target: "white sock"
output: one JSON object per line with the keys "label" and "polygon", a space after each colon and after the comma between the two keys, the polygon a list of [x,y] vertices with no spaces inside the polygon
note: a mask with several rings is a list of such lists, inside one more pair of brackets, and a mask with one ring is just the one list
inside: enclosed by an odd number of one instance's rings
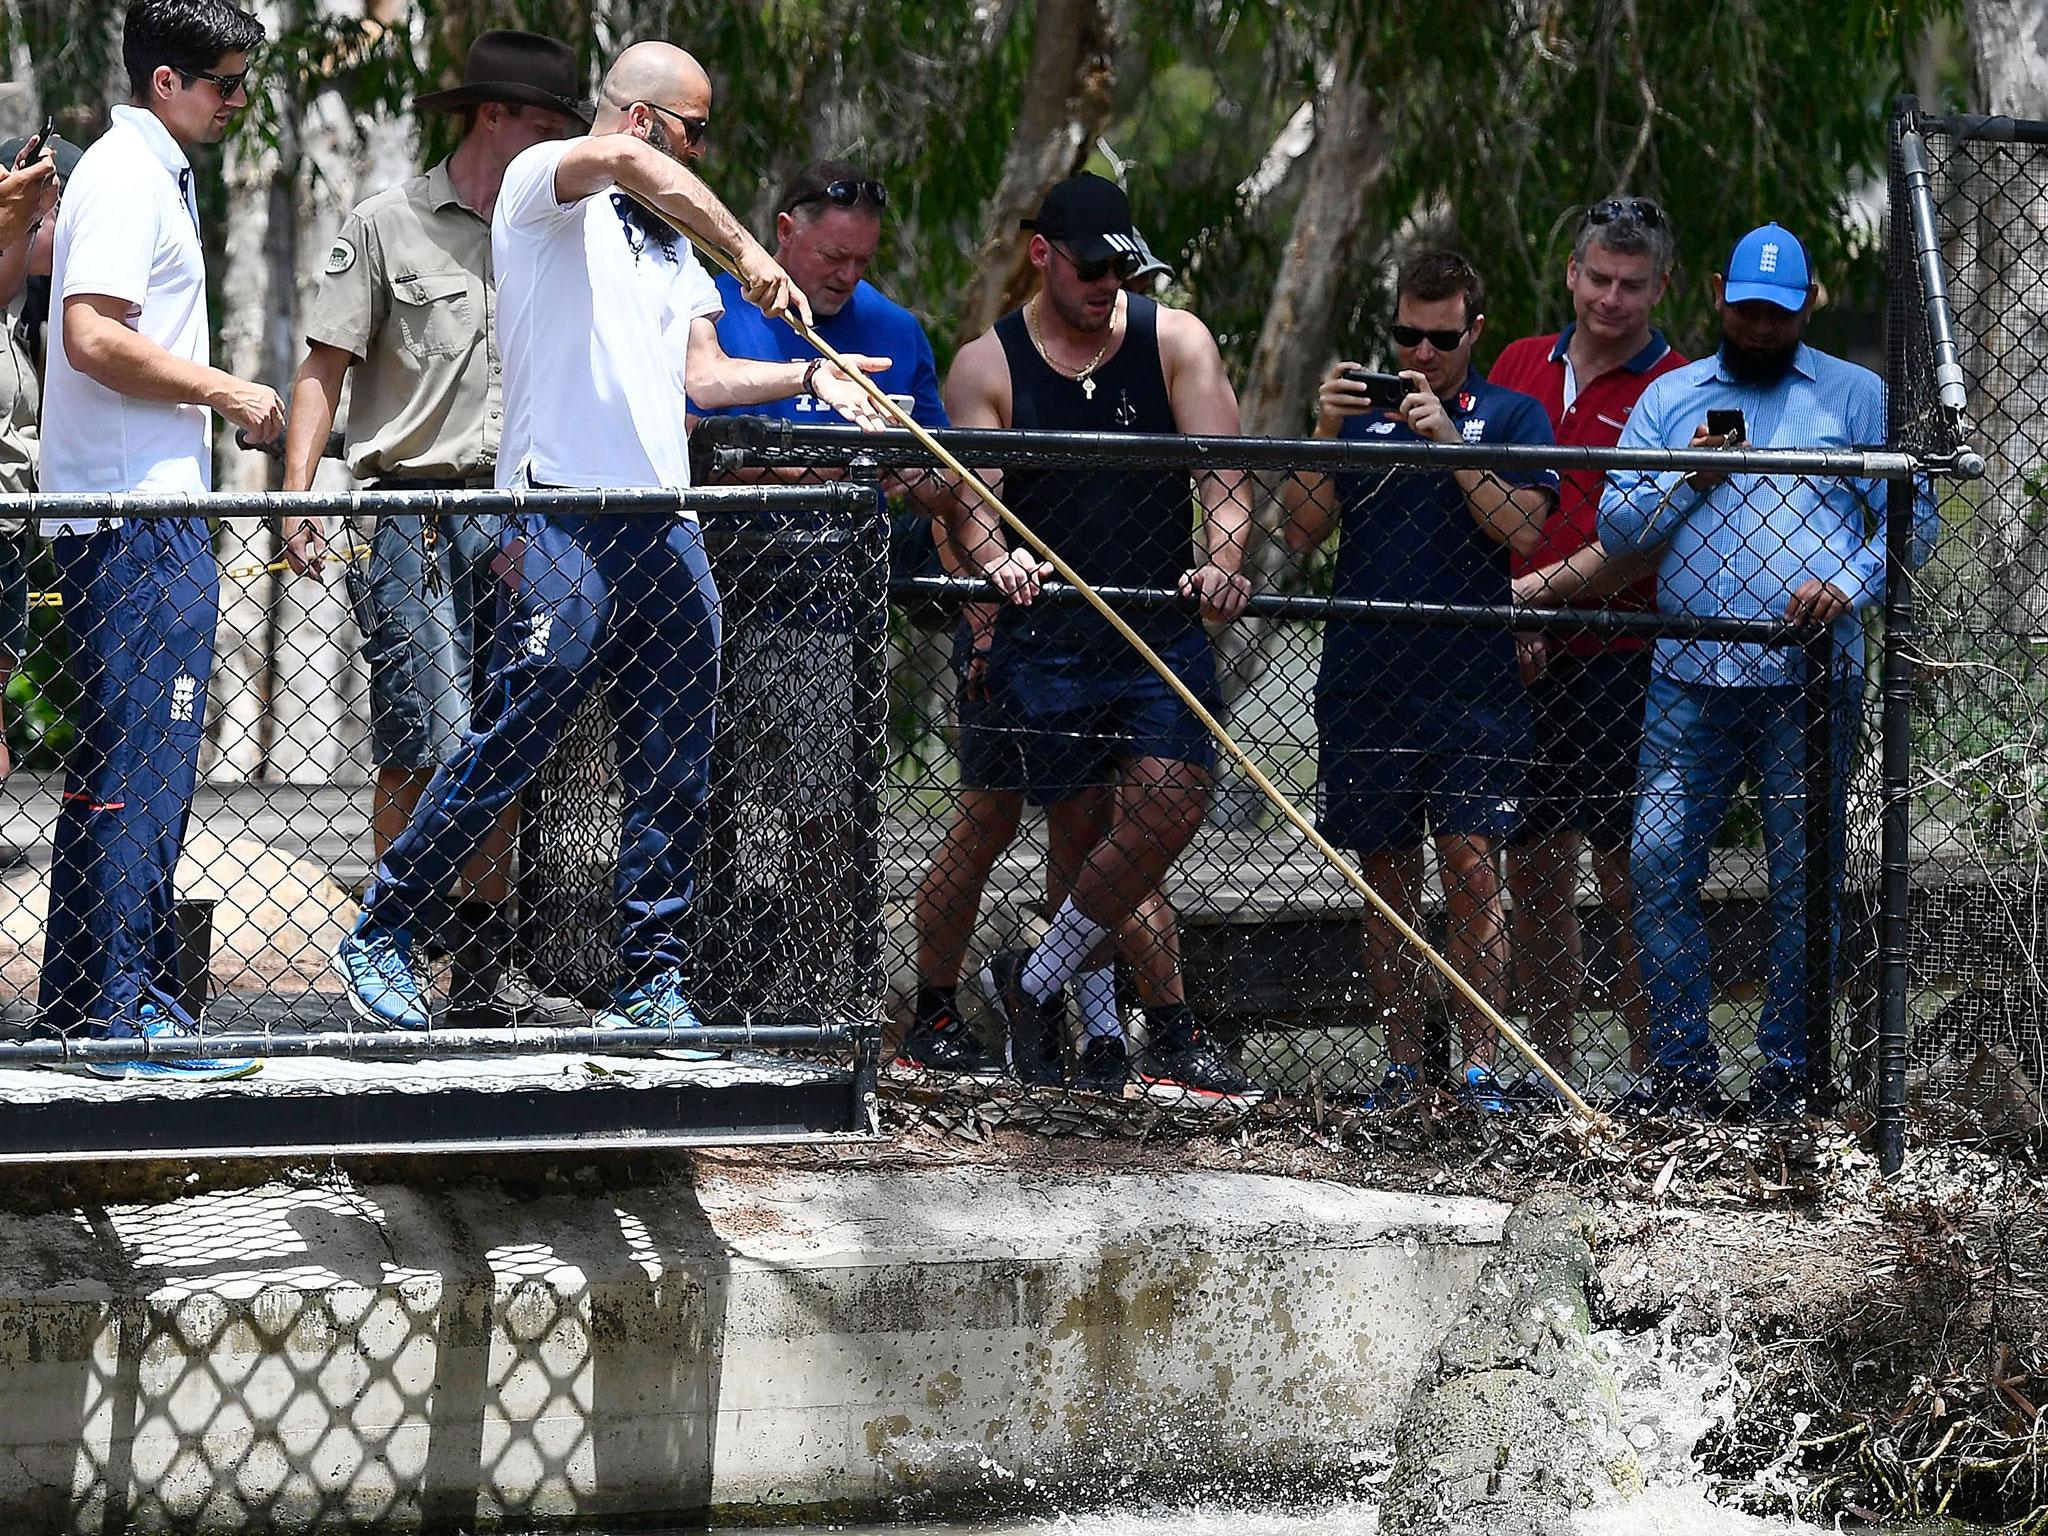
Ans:
{"label": "white sock", "polygon": [[1034,1001],[1043,1002],[1061,991],[1105,936],[1105,930],[1080,911],[1070,897],[1062,903],[1043,938],[1027,959],[1020,978],[1022,988]]}
{"label": "white sock", "polygon": [[1071,984],[1083,1023],[1085,1038],[1122,1039],[1122,1019],[1118,1008],[1113,964],[1078,974]]}

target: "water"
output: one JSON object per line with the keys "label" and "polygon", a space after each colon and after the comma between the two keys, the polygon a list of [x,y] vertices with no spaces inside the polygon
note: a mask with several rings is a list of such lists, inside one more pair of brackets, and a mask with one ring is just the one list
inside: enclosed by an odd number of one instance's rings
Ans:
{"label": "water", "polygon": [[[826,1525],[791,1528],[789,1535],[884,1536],[1115,1536],[1377,1536],[1377,1512],[1369,1502],[1341,1501],[1308,1508],[1268,1510],[1202,1505],[1065,1514],[964,1524],[864,1525]],[[1795,1533],[1823,1534],[1824,1527],[1782,1519],[1760,1519],[1716,1506],[1695,1490],[1659,1487],[1624,1505],[1582,1513],[1573,1525],[1577,1536],[1791,1536]],[[762,1536],[758,1528],[747,1532],[729,1531],[724,1536]]]}
{"label": "water", "polygon": [[[1635,1453],[1646,1487],[1636,1498],[1580,1513],[1573,1524],[1577,1536],[1817,1536],[1829,1528],[1784,1518],[1760,1518],[1714,1504],[1700,1490],[1692,1450],[1711,1427],[1733,1411],[1740,1386],[1731,1336],[1725,1329],[1713,1335],[1679,1338],[1669,1332],[1596,1334],[1593,1342],[1615,1375],[1622,1407],[1620,1431]],[[1380,1524],[1370,1498],[1262,1508],[1238,1503],[1200,1502],[942,1524],[826,1525],[791,1528],[791,1535],[882,1536],[1214,1536],[1376,1536]],[[1766,1469],[1764,1487],[1780,1482],[1775,1469]]]}

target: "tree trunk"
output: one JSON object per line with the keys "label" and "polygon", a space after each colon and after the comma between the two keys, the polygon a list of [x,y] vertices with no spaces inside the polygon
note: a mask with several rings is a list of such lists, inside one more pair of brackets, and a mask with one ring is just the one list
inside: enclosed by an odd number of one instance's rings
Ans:
{"label": "tree trunk", "polygon": [[1113,26],[1102,0],[1041,0],[1036,9],[1032,60],[1021,94],[1018,120],[995,192],[989,201],[985,236],[961,308],[957,340],[962,343],[986,332],[1005,310],[1021,300],[1027,243],[1018,222],[1034,213],[1051,185],[1079,169],[1086,159],[1088,145],[1108,119],[1111,105]]}
{"label": "tree trunk", "polygon": [[[273,577],[259,569],[275,558],[276,539],[267,518],[222,518],[214,543],[221,567],[220,614],[209,700],[209,743],[205,769],[208,779],[229,781],[251,779],[261,774],[265,744]],[[264,381],[283,392],[287,377],[279,367],[274,337],[289,314],[279,315],[279,304],[289,305],[289,277],[280,292],[277,273],[294,247],[288,201],[280,208],[277,183],[285,173],[276,150],[246,136],[231,143],[224,173],[228,197],[222,290],[229,298],[220,317],[219,365],[236,377]],[[232,425],[217,425],[216,484],[226,490],[265,491],[277,486],[272,459],[234,448]]]}
{"label": "tree trunk", "polygon": [[[1348,44],[1330,70],[1316,108],[1312,144],[1291,168],[1269,162],[1260,175],[1273,180],[1298,177],[1302,188],[1261,332],[1240,395],[1240,420],[1247,435],[1303,437],[1344,295],[1352,289],[1369,195],[1387,171],[1385,138],[1376,103],[1356,73]],[[1301,641],[1299,625],[1244,619],[1217,635],[1220,688],[1234,713],[1274,662],[1278,650]],[[1277,483],[1262,476],[1248,483],[1258,529],[1249,564],[1258,591],[1283,584],[1289,555],[1278,531],[1282,512]],[[1258,813],[1257,797],[1227,769],[1219,780],[1216,803],[1218,819],[1238,821]],[[1298,689],[1291,690],[1290,714],[1280,713],[1271,728],[1304,748],[1314,734]]]}
{"label": "tree trunk", "polygon": [[1373,95],[1357,77],[1348,45],[1330,72],[1329,85],[1317,107],[1305,179],[1266,314],[1240,396],[1241,422],[1247,435],[1299,436],[1308,430],[1308,418],[1343,295],[1355,288],[1354,273],[1368,197],[1388,169],[1384,131]]}
{"label": "tree trunk", "polygon": [[[2048,534],[2041,529],[2035,494],[2048,444],[2048,277],[2037,257],[2048,244],[2048,197],[2033,170],[2039,150],[2023,147],[1966,151],[1956,165],[1960,193],[1979,208],[1974,312],[1965,315],[1965,325],[1978,341],[1972,403],[1990,468],[1979,553],[1989,566],[2000,601],[1994,606],[2009,633],[2038,633],[2048,626]],[[2048,118],[2048,17],[2036,0],[1967,0],[1966,11],[1981,112],[2024,118]]]}

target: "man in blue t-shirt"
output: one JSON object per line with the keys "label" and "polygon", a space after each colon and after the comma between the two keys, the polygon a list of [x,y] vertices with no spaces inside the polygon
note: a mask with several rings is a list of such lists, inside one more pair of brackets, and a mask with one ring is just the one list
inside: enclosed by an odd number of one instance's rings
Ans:
{"label": "man in blue t-shirt", "polygon": [[[888,201],[886,188],[844,160],[823,160],[807,167],[787,185],[777,206],[774,251],[812,303],[815,333],[839,352],[886,358],[889,366],[870,376],[920,424],[933,429],[947,427],[931,343],[914,313],[886,297],[863,277],[879,245],[882,217]],[[734,279],[722,272],[715,278],[727,304],[717,323],[720,342],[730,356],[777,361],[809,361],[820,354],[783,320],[769,317],[744,300]],[[791,398],[716,414],[762,415],[813,425],[843,424],[843,417],[805,392]]]}
{"label": "man in blue t-shirt", "polygon": [[[1495,1006],[1505,1006],[1508,955],[1494,851],[1519,823],[1530,722],[1510,632],[1332,622],[1327,626],[1316,697],[1320,752],[1320,830],[1334,843],[1360,852],[1368,879],[1411,924],[1418,916],[1424,830],[1434,836],[1448,905],[1448,959]],[[1339,598],[1441,604],[1504,605],[1510,594],[1509,552],[1534,549],[1558,491],[1554,472],[1475,469],[1423,471],[1392,469],[1297,478],[1286,487],[1289,547],[1301,551],[1321,544],[1342,519],[1333,594]],[[1352,362],[1338,362],[1321,384],[1315,435],[1373,441],[1550,445],[1554,435],[1538,401],[1488,383],[1470,361],[1484,324],[1482,279],[1462,256],[1426,249],[1401,265],[1391,337],[1409,392],[1396,409],[1376,409]],[[1390,1066],[1378,1100],[1396,1102],[1420,1082],[1423,1046],[1416,969],[1392,926],[1369,913],[1365,932],[1373,989],[1388,1022]],[[1460,1004],[1464,1059],[1455,1079],[1460,1095],[1484,1110],[1506,1107],[1492,1073],[1493,1040],[1481,1016]]]}
{"label": "man in blue t-shirt", "polygon": [[[875,747],[857,728],[856,609],[827,556],[816,569],[817,585],[806,590],[802,567],[778,560],[769,592],[739,581],[726,596],[729,607],[754,599],[745,643],[730,649],[721,686],[721,717],[745,721],[760,750],[747,754],[745,794],[771,815],[793,817],[806,856],[797,861],[804,887],[792,893],[799,952],[831,964],[831,936],[847,933],[854,918],[854,788],[865,779],[859,759]],[[917,316],[881,293],[863,277],[878,248],[887,188],[845,160],[823,160],[804,168],[784,189],[776,208],[773,251],[811,302],[816,335],[843,354],[888,360],[872,378],[922,426],[946,428],[932,347]],[[784,322],[747,303],[731,276],[716,277],[725,306],[715,325],[727,355],[782,363],[815,360],[819,351]],[[806,425],[834,424],[845,418],[804,391],[790,398],[713,414],[762,415]],[[882,492],[912,496],[928,509],[945,503],[944,481],[914,470],[887,477]],[[802,471],[807,480],[832,472]],[[824,942],[800,942],[810,932]]]}

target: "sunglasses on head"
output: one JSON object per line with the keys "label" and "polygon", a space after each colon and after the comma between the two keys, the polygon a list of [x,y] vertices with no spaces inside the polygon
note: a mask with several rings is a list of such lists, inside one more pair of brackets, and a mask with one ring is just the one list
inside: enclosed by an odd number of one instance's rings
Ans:
{"label": "sunglasses on head", "polygon": [[885,208],[888,202],[888,191],[880,182],[866,178],[833,180],[794,199],[784,211],[815,202],[827,202],[840,207],[855,207],[865,201],[878,209]]}
{"label": "sunglasses on head", "polygon": [[1114,272],[1119,281],[1127,281],[1136,274],[1142,263],[1139,256],[1131,252],[1119,252],[1109,257],[1081,260],[1061,246],[1054,243],[1051,248],[1065,259],[1081,282],[1094,283]]}
{"label": "sunglasses on head", "polygon": [[1587,214],[1587,222],[1597,225],[1632,219],[1652,228],[1660,227],[1666,222],[1662,208],[1651,200],[1640,198],[1614,198],[1591,205]]}
{"label": "sunglasses on head", "polygon": [[1456,330],[1429,329],[1398,323],[1389,324],[1389,334],[1398,346],[1411,349],[1420,346],[1425,339],[1439,352],[1450,352],[1460,344],[1471,329],[1470,322]]}
{"label": "sunglasses on head", "polygon": [[244,89],[251,70],[247,68],[231,77],[205,70],[180,68],[176,71],[189,82],[195,80],[206,80],[218,90],[224,100]]}

